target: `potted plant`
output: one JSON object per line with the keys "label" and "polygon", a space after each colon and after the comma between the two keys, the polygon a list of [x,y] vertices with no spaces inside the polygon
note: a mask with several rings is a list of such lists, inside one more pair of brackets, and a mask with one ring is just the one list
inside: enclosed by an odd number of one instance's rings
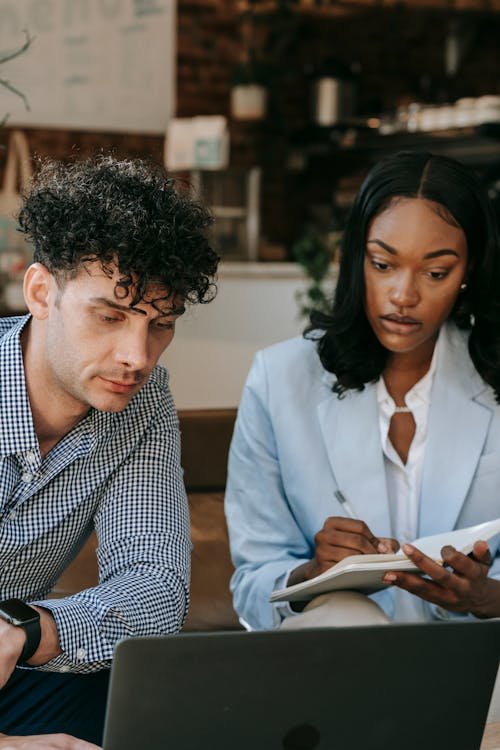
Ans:
{"label": "potted plant", "polygon": [[266,116],[271,89],[275,88],[279,80],[283,75],[283,60],[286,52],[294,42],[297,36],[298,23],[296,15],[292,10],[293,0],[279,0],[276,7],[272,12],[259,9],[256,0],[251,0],[242,14],[240,22],[242,57],[232,73],[231,106],[231,114],[235,119],[256,120],[262,119]]}
{"label": "potted plant", "polygon": [[267,96],[267,85],[269,78],[269,73],[266,65],[256,60],[253,51],[248,58],[237,65],[233,72],[230,99],[231,116],[235,119],[244,120],[259,120],[264,118],[266,114]]}
{"label": "potted plant", "polygon": [[230,103],[231,115],[234,119],[243,120],[259,120],[264,118],[266,114],[267,94],[267,85],[269,81],[269,69],[263,58],[263,49],[265,41],[265,28],[262,23],[263,17],[255,12],[254,8],[250,6],[241,14],[240,28],[242,49],[242,54],[240,60],[232,72],[231,81]]}
{"label": "potted plant", "polygon": [[341,239],[342,233],[337,227],[332,225],[324,229],[310,222],[306,227],[302,235],[292,246],[291,253],[293,258],[304,270],[308,283],[306,289],[296,294],[301,316],[308,318],[314,310],[326,313],[330,311],[332,289],[328,279],[332,262],[336,260]]}

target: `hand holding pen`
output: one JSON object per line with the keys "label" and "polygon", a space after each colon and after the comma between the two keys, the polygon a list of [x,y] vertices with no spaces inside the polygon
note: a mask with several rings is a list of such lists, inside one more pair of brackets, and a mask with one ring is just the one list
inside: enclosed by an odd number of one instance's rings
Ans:
{"label": "hand holding pen", "polygon": [[350,555],[371,554],[380,554],[397,552],[400,544],[394,539],[377,537],[371,530],[365,522],[358,518],[353,505],[338,488],[334,493],[336,499],[340,502],[344,515],[328,517],[323,526],[314,537],[315,547],[314,557],[308,562],[300,566],[289,575],[288,585],[311,579],[328,569],[341,560]]}
{"label": "hand holding pen", "polygon": [[[370,536],[369,541],[375,549],[375,553],[383,553],[381,554],[396,552],[399,550],[399,544],[396,539],[377,537],[371,533],[366,524],[363,524],[364,528],[360,533],[364,534],[367,528]],[[351,503],[340,489],[336,489],[334,492],[335,497],[341,504],[344,511],[349,518],[357,521],[361,520],[356,511]]]}

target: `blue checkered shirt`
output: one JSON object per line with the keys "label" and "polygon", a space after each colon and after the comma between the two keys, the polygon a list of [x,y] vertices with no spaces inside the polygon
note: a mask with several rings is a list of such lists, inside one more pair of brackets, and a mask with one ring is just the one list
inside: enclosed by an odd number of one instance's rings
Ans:
{"label": "blue checkered shirt", "polygon": [[[188,509],[180,465],[179,427],[164,368],[156,367],[145,385],[121,414],[91,410],[42,460],[25,383],[20,333],[30,317],[0,319],[0,599],[15,597],[48,608],[55,618],[63,653],[42,667],[53,671],[91,672],[108,665],[117,640],[129,636],[172,633],[180,629],[188,607],[190,547]],[[56,581],[95,528],[98,538],[99,585],[63,599],[45,599]]]}

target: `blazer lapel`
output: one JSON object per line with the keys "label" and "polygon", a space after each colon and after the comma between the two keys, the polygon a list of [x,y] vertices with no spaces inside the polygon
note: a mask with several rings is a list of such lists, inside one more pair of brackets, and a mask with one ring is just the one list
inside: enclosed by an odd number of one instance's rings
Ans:
{"label": "blazer lapel", "polygon": [[[366,522],[375,535],[390,536],[390,523],[385,476],[378,418],[378,412],[375,386],[369,385],[361,392],[350,391],[341,399],[331,392],[327,398],[318,405],[318,417],[336,488],[342,491],[355,509],[360,519]],[[338,515],[343,513],[339,502]]]}
{"label": "blazer lapel", "polygon": [[428,437],[423,474],[420,510],[419,537],[434,534],[453,529],[470,486],[486,439],[492,415],[491,409],[473,399],[487,387],[475,369],[470,359],[465,338],[454,326],[448,325],[440,340],[440,347],[432,391],[428,425]]}

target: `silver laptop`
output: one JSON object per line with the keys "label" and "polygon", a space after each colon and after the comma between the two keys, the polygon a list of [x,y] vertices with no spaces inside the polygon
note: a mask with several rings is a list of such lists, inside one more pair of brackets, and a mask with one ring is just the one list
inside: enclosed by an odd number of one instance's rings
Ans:
{"label": "silver laptop", "polygon": [[479,750],[500,656],[500,621],[487,621],[244,633],[198,633],[131,639],[118,644],[112,669],[104,739],[104,750],[383,750],[400,747],[410,750]]}

